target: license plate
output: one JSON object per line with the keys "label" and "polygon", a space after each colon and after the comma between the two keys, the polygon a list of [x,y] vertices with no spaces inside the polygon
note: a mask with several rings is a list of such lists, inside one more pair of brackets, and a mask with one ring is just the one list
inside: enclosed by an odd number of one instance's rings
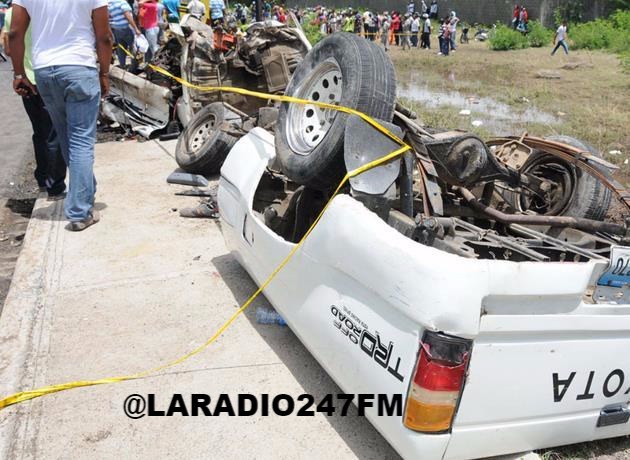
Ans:
{"label": "license plate", "polygon": [[610,265],[598,281],[598,286],[607,286],[620,288],[630,284],[630,248],[621,246],[612,246],[611,249]]}

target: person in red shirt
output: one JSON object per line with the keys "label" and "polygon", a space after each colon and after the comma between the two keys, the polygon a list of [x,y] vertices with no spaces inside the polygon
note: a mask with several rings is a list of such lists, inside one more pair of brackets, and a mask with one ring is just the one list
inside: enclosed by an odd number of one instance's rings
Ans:
{"label": "person in red shirt", "polygon": [[514,30],[516,30],[519,23],[520,9],[519,5],[517,4],[516,4],[514,9],[512,23]]}
{"label": "person in red shirt", "polygon": [[401,21],[398,12],[394,12],[392,16],[391,26],[396,46],[399,46],[400,42],[400,37]]}
{"label": "person in red shirt", "polygon": [[140,26],[149,44],[149,48],[145,57],[146,62],[150,62],[157,51],[159,46],[158,39],[160,30],[158,23],[158,7],[157,0],[141,0],[139,4],[139,18]]}

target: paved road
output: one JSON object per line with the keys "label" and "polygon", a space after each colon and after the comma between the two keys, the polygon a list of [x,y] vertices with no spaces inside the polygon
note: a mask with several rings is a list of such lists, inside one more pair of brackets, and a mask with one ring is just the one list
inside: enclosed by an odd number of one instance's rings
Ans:
{"label": "paved road", "polygon": [[[95,207],[101,211],[101,222],[82,233],[66,232],[60,202],[37,201],[0,322],[0,396],[48,384],[134,373],[173,360],[203,343],[257,288],[225,246],[217,220],[183,219],[173,210],[196,204],[196,198],[174,195],[186,187],[165,184],[165,179],[177,165],[171,156],[177,141],[159,144],[152,142],[108,142],[96,146],[95,172],[99,183]],[[200,392],[211,396],[213,413],[219,394],[229,394],[235,408],[238,393],[297,396],[310,392],[318,400],[341,391],[288,327],[257,324],[254,308],[268,305],[262,296],[206,350],[157,376],[54,394],[0,411],[0,458],[117,458],[210,457],[226,459],[258,458],[397,459],[397,454],[353,405],[347,416],[317,414],[311,417],[254,414],[250,417],[212,416],[145,417],[134,421],[124,414],[123,403],[130,394],[154,394],[160,411],[173,394],[182,394],[187,401]]]}

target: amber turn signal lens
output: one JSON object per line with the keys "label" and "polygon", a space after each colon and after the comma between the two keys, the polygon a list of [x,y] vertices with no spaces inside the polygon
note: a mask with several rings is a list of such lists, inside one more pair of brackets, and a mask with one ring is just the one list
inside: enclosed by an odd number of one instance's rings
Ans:
{"label": "amber turn signal lens", "polygon": [[453,405],[427,405],[413,399],[409,398],[407,402],[407,408],[405,416],[404,425],[408,428],[418,431],[427,432],[439,432],[448,430],[450,428],[455,409]]}

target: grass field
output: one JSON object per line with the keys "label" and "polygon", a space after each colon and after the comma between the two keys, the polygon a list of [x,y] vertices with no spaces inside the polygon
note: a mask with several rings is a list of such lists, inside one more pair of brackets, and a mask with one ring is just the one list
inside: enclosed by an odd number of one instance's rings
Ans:
{"label": "grass field", "polygon": [[[402,101],[416,111],[424,123],[430,126],[472,130],[483,136],[503,134],[521,134],[526,131],[533,135],[544,136],[555,134],[565,134],[584,140],[598,148],[609,161],[621,167],[615,176],[623,182],[630,185],[630,152],[630,74],[624,72],[618,57],[612,53],[585,50],[573,51],[567,57],[560,51],[552,58],[550,47],[534,48],[512,51],[491,51],[486,43],[472,42],[467,45],[460,45],[456,52],[447,57],[438,56],[435,49],[430,51],[417,49],[405,52],[395,47],[389,52],[397,70],[399,91]],[[460,110],[471,110],[471,115],[460,115]],[[472,121],[482,122],[480,126],[473,126]],[[608,154],[619,150],[620,154]]]}

